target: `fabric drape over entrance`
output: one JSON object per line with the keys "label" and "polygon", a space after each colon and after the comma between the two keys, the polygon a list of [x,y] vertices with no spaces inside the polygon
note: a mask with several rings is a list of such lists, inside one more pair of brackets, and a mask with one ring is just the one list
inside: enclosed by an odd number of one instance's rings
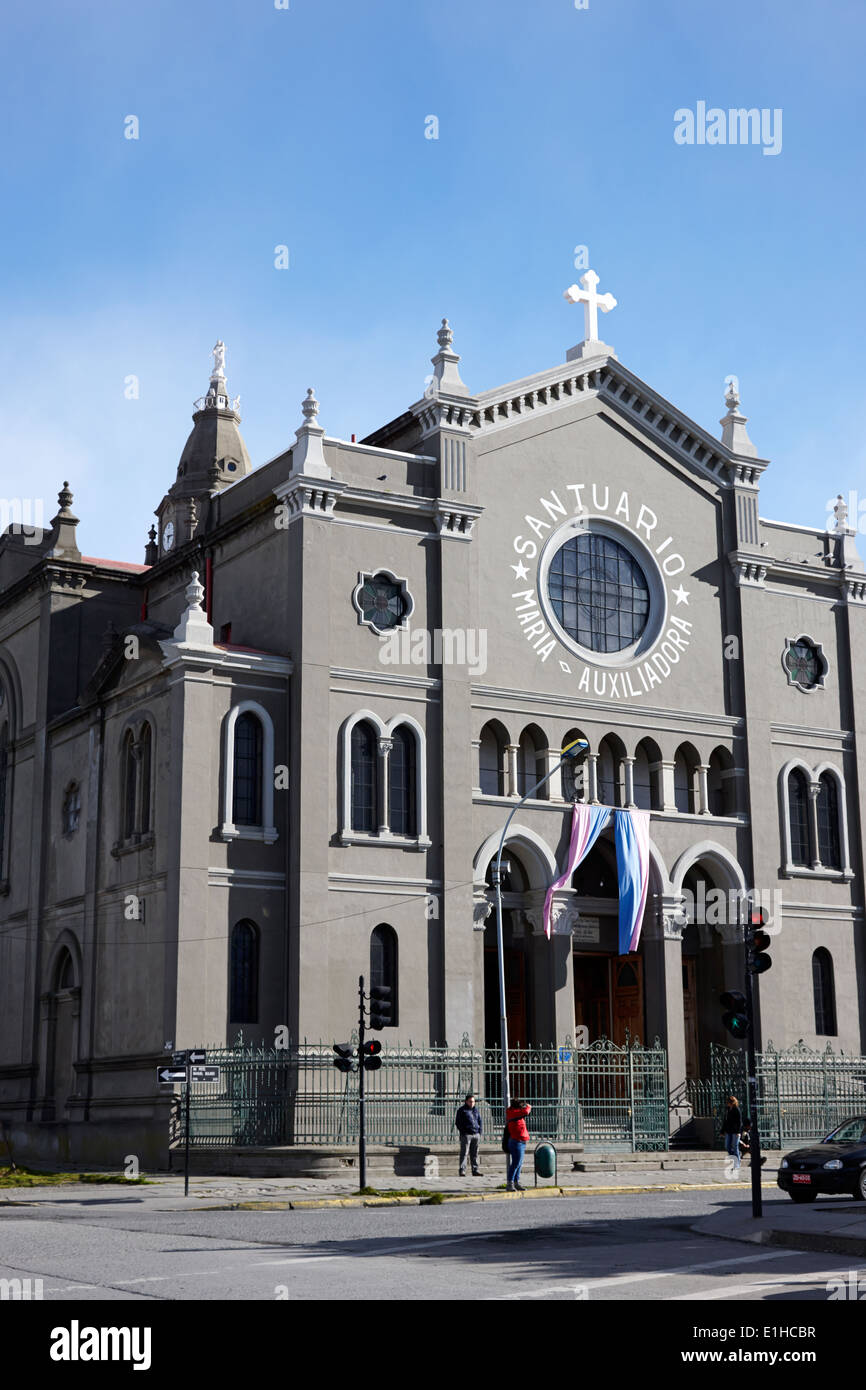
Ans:
{"label": "fabric drape over entrance", "polygon": [[568,883],[575,870],[592,849],[600,835],[614,816],[619,895],[619,954],[626,954],[637,949],[648,890],[649,872],[649,812],[638,810],[613,810],[607,807],[574,803],[571,835],[564,873],[547,889],[543,916],[545,933],[550,939],[553,895]]}

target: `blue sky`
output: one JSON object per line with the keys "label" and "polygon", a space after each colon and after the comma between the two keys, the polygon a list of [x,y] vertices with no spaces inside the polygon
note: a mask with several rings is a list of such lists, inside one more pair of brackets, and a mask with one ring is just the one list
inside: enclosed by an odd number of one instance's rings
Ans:
{"label": "blue sky", "polygon": [[[71,479],[84,553],[140,561],[154,507],[174,478],[195,398],[206,389],[212,343],[226,340],[229,389],[242,395],[243,432],[255,466],[292,443],[306,386],[315,385],[328,433],[362,436],[421,396],[441,316],[451,319],[466,384],[479,391],[557,363],[582,335],[582,311],[564,302],[578,244],[620,304],[601,324],[623,363],[716,435],[727,373],[737,374],[753,442],[773,462],[762,483],[762,515],[823,526],[829,495],[854,490],[866,501],[863,431],[865,8],[860,0],[766,0],[701,6],[692,0],[549,0],[294,0],[282,11],[270,0],[152,0],[144,5],[50,3],[5,10],[1,107],[3,210],[0,253],[0,385],[4,414],[0,495],[41,497],[50,518],[61,481]],[[673,139],[675,110],[707,106],[782,108],[782,152],[773,158],[755,146],[678,146]],[[139,117],[140,139],[124,139],[124,117]],[[289,270],[274,269],[276,245],[289,246]],[[140,399],[124,399],[125,378],[139,377]],[[439,117],[439,139],[425,139],[427,116]]]}

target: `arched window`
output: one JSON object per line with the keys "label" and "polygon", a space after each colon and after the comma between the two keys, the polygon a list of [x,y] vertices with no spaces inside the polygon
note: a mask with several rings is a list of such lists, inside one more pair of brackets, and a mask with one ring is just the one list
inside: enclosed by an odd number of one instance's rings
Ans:
{"label": "arched window", "polygon": [[136,812],[138,771],[137,766],[137,753],[134,734],[130,728],[124,737],[122,751],[123,786],[124,790],[123,825],[123,835],[125,839],[132,839],[136,829]]}
{"label": "arched window", "polygon": [[735,814],[734,793],[735,782],[731,774],[733,766],[733,758],[725,748],[717,748],[710,756],[707,775],[708,809],[710,814],[718,816]]}
{"label": "arched window", "polygon": [[351,738],[351,830],[373,833],[377,828],[377,742],[374,730],[365,722],[360,722],[353,728]]}
{"label": "arched window", "polygon": [[617,739],[609,735],[600,742],[597,766],[597,790],[598,798],[602,805],[610,807],[620,807],[624,804],[621,789],[621,760],[624,750]]}
{"label": "arched window", "polygon": [[836,779],[831,772],[823,772],[819,778],[820,790],[817,801],[818,839],[818,857],[824,867],[834,869],[842,869],[838,784]]}
{"label": "arched window", "polygon": [[[633,769],[633,790],[634,802],[638,808],[646,810],[660,809],[658,793],[658,773],[653,771],[651,762],[650,751],[642,740],[635,749]],[[658,762],[661,756],[655,750],[652,763]]]}
{"label": "arched window", "polygon": [[235,925],[232,931],[230,953],[230,996],[229,1023],[258,1023],[258,977],[259,973],[258,948],[259,940],[257,927],[250,920],[242,920]]}
{"label": "arched window", "polygon": [[[562,764],[561,773],[562,798],[567,801],[586,801],[588,794],[588,749],[586,754],[576,761],[569,759]],[[572,729],[567,732],[562,740],[561,747],[565,747],[577,740],[587,737],[579,729]]]}
{"label": "arched window", "polygon": [[62,834],[67,835],[72,835],[78,830],[80,822],[81,798],[80,786],[75,782],[71,782],[67,788],[64,797],[62,812]]}
{"label": "arched window", "polygon": [[813,987],[816,1033],[823,1036],[837,1036],[834,981],[832,958],[827,950],[821,947],[814,952],[812,957]]}
{"label": "arched window", "polygon": [[[546,770],[543,750],[544,746],[544,737],[540,730],[531,725],[521,733],[518,749],[517,765],[518,771],[518,796],[525,796],[543,776]],[[543,794],[545,789],[541,788],[538,793]]]}
{"label": "arched window", "polygon": [[262,825],[262,752],[263,742],[261,721],[251,711],[245,711],[236,721],[234,735],[234,774],[232,819],[235,825],[258,826]]}
{"label": "arched window", "polygon": [[142,833],[147,833],[151,827],[151,786],[152,764],[152,733],[150,724],[146,722],[142,728],[140,738],[139,785],[139,828]]}
{"label": "arched window", "polygon": [[5,858],[4,854],[6,838],[7,816],[8,770],[9,763],[8,748],[8,723],[4,722],[0,727],[0,876],[1,878]]}
{"label": "arched window", "polygon": [[674,766],[674,785],[675,803],[678,813],[694,814],[697,810],[695,789],[696,771],[698,760],[697,755],[687,746],[682,746],[676,751]]}
{"label": "arched window", "polygon": [[398,943],[396,933],[392,927],[386,924],[377,925],[371,934],[370,947],[370,986],[382,986],[390,988],[392,1026],[398,1025]]}
{"label": "arched window", "polygon": [[503,742],[496,728],[491,722],[482,727],[479,754],[479,784],[482,794],[500,796],[505,794],[504,779],[504,749]]}
{"label": "arched window", "polygon": [[389,757],[389,829],[394,835],[416,836],[416,775],[415,762],[416,742],[411,730],[404,726],[400,726],[392,733],[392,748]]}
{"label": "arched window", "polygon": [[56,976],[57,984],[55,993],[74,988],[75,978],[74,964],[71,954],[68,950],[64,950],[61,955],[56,968]]}
{"label": "arched window", "polygon": [[791,854],[791,863],[796,866],[811,867],[809,824],[809,792],[806,776],[800,768],[792,768],[788,778],[788,802]]}

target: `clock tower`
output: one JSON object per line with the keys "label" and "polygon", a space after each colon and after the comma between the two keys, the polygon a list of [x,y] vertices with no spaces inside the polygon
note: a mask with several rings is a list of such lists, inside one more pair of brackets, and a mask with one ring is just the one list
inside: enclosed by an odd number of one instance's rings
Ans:
{"label": "clock tower", "polygon": [[206,526],[212,497],[251,472],[252,465],[240,431],[239,396],[229,398],[225,372],[225,345],[220,339],[212,351],[214,362],[207,393],[194,402],[193,428],[186,442],[179,462],[176,479],[156,510],[158,521],[156,543],[158,561],[194,537],[199,529]]}

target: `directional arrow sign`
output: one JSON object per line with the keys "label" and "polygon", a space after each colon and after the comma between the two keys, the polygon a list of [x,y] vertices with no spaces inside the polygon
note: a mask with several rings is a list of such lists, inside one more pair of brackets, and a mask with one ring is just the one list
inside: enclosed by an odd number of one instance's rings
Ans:
{"label": "directional arrow sign", "polygon": [[213,1065],[208,1066],[204,1065],[193,1065],[191,1068],[191,1082],[214,1082],[220,1080],[221,1070],[219,1066]]}
{"label": "directional arrow sign", "polygon": [[178,1067],[187,1065],[189,1057],[188,1051],[184,1050],[172,1052],[172,1062],[173,1066]]}
{"label": "directional arrow sign", "polygon": [[164,1066],[157,1069],[157,1073],[158,1081],[162,1084],[171,1084],[179,1082],[185,1082],[187,1078],[187,1071],[185,1067],[174,1067]]}
{"label": "directional arrow sign", "polygon": [[192,1065],[198,1065],[205,1064],[207,1055],[205,1050],[200,1050],[190,1049],[188,1052],[188,1062]]}

